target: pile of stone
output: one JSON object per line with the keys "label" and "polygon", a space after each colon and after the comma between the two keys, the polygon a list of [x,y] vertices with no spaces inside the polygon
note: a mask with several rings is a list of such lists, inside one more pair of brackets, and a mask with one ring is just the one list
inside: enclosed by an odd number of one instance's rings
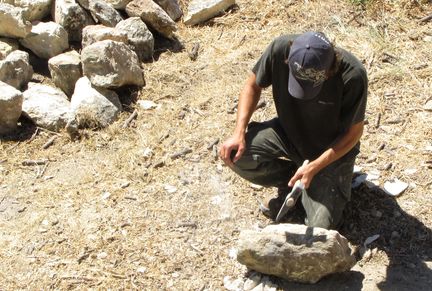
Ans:
{"label": "pile of stone", "polygon": [[[157,33],[166,38],[176,39],[177,22],[182,18],[183,14],[177,0],[0,0],[0,134],[12,133],[17,127],[18,119],[22,114],[34,122],[37,126],[58,132],[68,126],[93,126],[104,127],[115,121],[122,108],[121,102],[115,90],[126,85],[144,86],[145,82],[142,66],[145,61],[152,60],[155,40],[153,33]],[[191,25],[205,21],[234,4],[234,0],[192,0],[185,23]],[[53,86],[31,82],[34,71],[27,51],[41,59],[47,60]],[[71,44],[77,44],[82,48],[81,53],[71,48]]]}

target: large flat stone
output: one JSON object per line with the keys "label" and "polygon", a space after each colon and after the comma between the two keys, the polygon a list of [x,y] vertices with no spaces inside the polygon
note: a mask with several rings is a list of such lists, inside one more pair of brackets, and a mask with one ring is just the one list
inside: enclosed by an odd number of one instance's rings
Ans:
{"label": "large flat stone", "polygon": [[235,0],[193,0],[189,3],[188,12],[184,20],[184,24],[192,26],[204,22],[219,14],[224,11],[231,6],[235,4]]}

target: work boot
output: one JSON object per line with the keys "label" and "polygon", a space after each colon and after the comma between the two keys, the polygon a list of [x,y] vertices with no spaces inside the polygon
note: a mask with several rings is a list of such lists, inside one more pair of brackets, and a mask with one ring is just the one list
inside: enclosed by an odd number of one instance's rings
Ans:
{"label": "work boot", "polygon": [[271,194],[266,195],[266,196],[260,204],[259,208],[263,215],[270,219],[275,220],[278,213],[282,206],[284,202],[286,197],[290,191],[290,189],[288,188],[278,188],[278,191],[276,196]]}

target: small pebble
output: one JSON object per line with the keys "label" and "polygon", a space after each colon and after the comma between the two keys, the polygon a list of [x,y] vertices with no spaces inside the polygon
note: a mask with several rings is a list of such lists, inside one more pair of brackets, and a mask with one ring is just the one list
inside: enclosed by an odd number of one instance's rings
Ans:
{"label": "small pebble", "polygon": [[109,197],[110,199],[111,193],[109,192],[104,192],[102,196],[103,201],[104,200],[107,200]]}

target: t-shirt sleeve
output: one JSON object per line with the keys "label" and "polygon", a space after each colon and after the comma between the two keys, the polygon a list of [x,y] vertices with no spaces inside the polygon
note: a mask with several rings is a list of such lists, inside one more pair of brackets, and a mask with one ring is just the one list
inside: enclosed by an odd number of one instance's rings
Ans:
{"label": "t-shirt sleeve", "polygon": [[341,118],[342,128],[344,131],[349,129],[353,125],[364,120],[366,107],[367,99],[368,82],[366,72],[363,68],[356,68],[354,72],[351,75],[351,77],[347,79],[344,85],[343,97],[341,114]]}
{"label": "t-shirt sleeve", "polygon": [[273,50],[275,42],[273,41],[266,49],[253,68],[252,71],[256,76],[256,82],[259,87],[264,88],[270,86],[272,83],[272,58]]}

